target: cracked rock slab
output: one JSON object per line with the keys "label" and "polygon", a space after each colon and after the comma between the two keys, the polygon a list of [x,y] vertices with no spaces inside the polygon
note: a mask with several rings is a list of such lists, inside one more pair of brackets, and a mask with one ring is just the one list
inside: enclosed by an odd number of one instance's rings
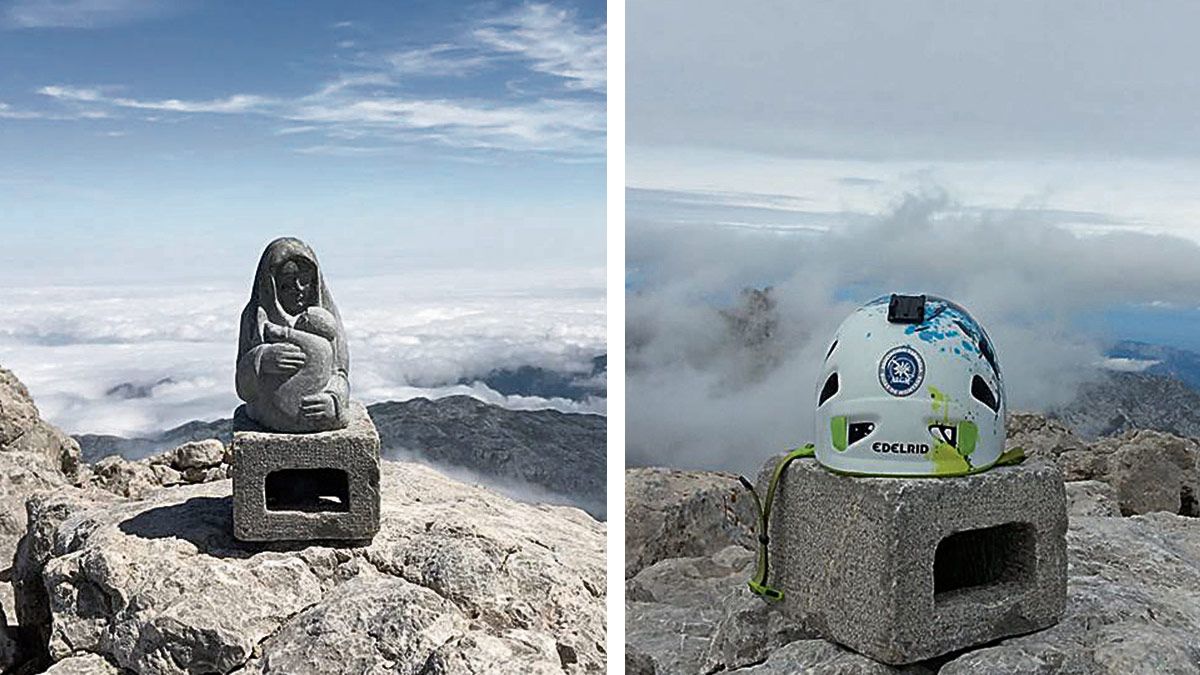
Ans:
{"label": "cracked rock slab", "polygon": [[61,664],[88,652],[133,673],[269,672],[394,673],[557,672],[602,672],[605,667],[604,526],[576,508],[522,504],[481,488],[457,483],[424,466],[386,461],[382,463],[381,530],[369,546],[241,544],[233,538],[229,480],[161,489],[142,500],[72,508],[61,520],[41,524],[37,514],[53,509],[32,510],[30,528],[51,548],[41,574],[48,595],[50,655]]}

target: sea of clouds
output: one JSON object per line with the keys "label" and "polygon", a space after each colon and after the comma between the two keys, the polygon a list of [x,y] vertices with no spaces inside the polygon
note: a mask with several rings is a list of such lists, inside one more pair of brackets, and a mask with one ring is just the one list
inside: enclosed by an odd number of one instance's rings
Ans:
{"label": "sea of clouds", "polygon": [[[148,435],[189,421],[228,418],[239,402],[233,388],[239,317],[250,293],[248,278],[244,284],[168,284],[8,287],[0,307],[0,366],[12,370],[29,387],[43,416],[69,433],[103,433],[129,437]],[[606,352],[604,270],[570,269],[526,272],[422,271],[384,276],[328,280],[343,318],[350,346],[352,396],[366,402],[464,394],[514,409],[551,408],[569,412],[605,413],[606,400],[600,395],[582,401],[503,395],[474,380],[496,369],[532,366],[585,376],[592,370],[591,358]],[[145,389],[149,396],[125,398],[107,393],[125,382]]]}
{"label": "sea of clouds", "polygon": [[[889,292],[923,292],[947,297],[966,306],[991,334],[1005,377],[1010,410],[1043,410],[1072,400],[1080,384],[1099,375],[1107,345],[1120,336],[1095,329],[1086,318],[1116,307],[1161,307],[1163,312],[1196,312],[1200,299],[1200,245],[1188,239],[1127,229],[1083,231],[1039,212],[1035,205],[1012,210],[968,208],[940,189],[932,187],[907,194],[879,212],[805,213],[788,204],[746,205],[754,195],[733,199],[728,195],[633,194],[627,237],[627,463],[753,472],[768,455],[812,440],[817,371],[838,324],[859,304]],[[770,287],[774,305],[769,321],[737,322],[742,289]],[[726,204],[719,209],[694,204],[715,199]]]}

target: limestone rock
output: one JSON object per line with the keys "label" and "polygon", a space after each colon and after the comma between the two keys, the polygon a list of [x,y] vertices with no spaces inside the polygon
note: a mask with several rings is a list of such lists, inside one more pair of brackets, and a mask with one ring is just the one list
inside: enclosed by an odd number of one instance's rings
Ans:
{"label": "limestone rock", "polygon": [[1176,513],[1180,512],[1181,502],[1180,496],[1182,486],[1179,474],[1175,465],[1160,447],[1150,446],[1123,446],[1110,456],[1108,479],[1117,490],[1121,512],[1125,515],[1139,514],[1161,511]]}
{"label": "limestone rock", "polygon": [[715,553],[734,543],[749,547],[755,543],[754,532],[757,516],[751,496],[745,492],[733,474],[656,468],[633,468],[625,470],[626,488],[626,503],[625,577],[630,578],[646,567],[664,559],[701,556]]}
{"label": "limestone rock", "polygon": [[[1128,514],[1145,513],[1156,510],[1164,510],[1190,516],[1200,516],[1200,443],[1193,439],[1151,430],[1136,430],[1114,438],[1103,439],[1095,444],[1095,452],[1099,455],[1109,454],[1108,468],[1109,480],[1121,494],[1123,482],[1129,481],[1130,501],[1121,500],[1122,512]],[[1154,475],[1165,476],[1168,472],[1174,475],[1166,481],[1177,491],[1174,495],[1166,494],[1164,486],[1146,486],[1147,482],[1155,480]],[[1144,503],[1135,503],[1134,499],[1151,490],[1163,492],[1157,499],[1146,498]]]}
{"label": "limestone rock", "polygon": [[1200,517],[1200,443],[1193,439],[1152,430],[1131,430],[1121,435],[1087,442],[1057,421],[1034,413],[1013,413],[1009,420],[1009,447],[1023,447],[1030,456],[1051,459],[1059,465],[1067,481],[1097,480],[1106,482],[1116,488],[1121,513],[1128,515],[1162,511]]}
{"label": "limestone rock", "polygon": [[51,665],[48,669],[44,671],[47,675],[122,675],[122,671],[97,654],[84,654],[82,655],[69,657]]}
{"label": "limestone rock", "polygon": [[226,453],[225,445],[221,441],[214,439],[203,440],[185,443],[177,447],[168,454],[171,467],[179,471],[184,471],[190,469],[206,469],[220,465],[224,460]]}
{"label": "limestone rock", "polygon": [[795,641],[772,653],[763,663],[730,671],[746,675],[791,675],[797,673],[836,673],[840,675],[889,675],[899,673],[910,673],[914,675],[935,672],[922,666],[899,668],[882,664],[832,643],[817,639]]}
{"label": "limestone rock", "polygon": [[605,667],[604,526],[577,509],[518,503],[481,488],[452,482],[428,467],[384,461],[383,465],[381,529],[369,547],[242,545],[232,538],[230,482],[222,481],[157,490],[142,500],[80,505],[61,494],[31,503],[25,579],[48,548],[41,572],[50,617],[42,620],[52,658],[62,660],[90,652],[134,673],[231,672],[405,672],[602,672]]}
{"label": "limestone rock", "polygon": [[1109,371],[1097,373],[1098,378],[1081,386],[1072,402],[1050,412],[1085,439],[1119,435],[1137,429],[1153,429],[1185,437],[1200,437],[1200,392],[1179,373],[1126,372]]}
{"label": "limestone rock", "polygon": [[113,502],[118,499],[107,491],[96,488],[79,489],[67,486],[52,492],[38,493],[29,498],[23,508],[27,513],[28,528],[20,540],[13,561],[11,581],[15,597],[15,614],[18,622],[29,635],[35,653],[28,656],[36,660],[44,660],[48,657],[47,646],[51,620],[50,601],[42,576],[44,567],[62,543],[56,541],[55,537],[61,525],[76,514],[90,508],[103,508],[104,504]]}
{"label": "limestone rock", "polygon": [[109,456],[93,465],[93,484],[121,496],[138,499],[161,487],[160,478],[147,462],[131,462],[117,456]]}
{"label": "limestone rock", "polygon": [[[22,452],[0,452],[0,570],[8,568],[18,548],[18,543],[26,529],[26,500],[36,494],[68,486],[68,480],[56,469],[49,467],[38,456]],[[0,606],[11,618],[17,615],[12,585],[0,582]]]}
{"label": "limestone rock", "polygon": [[194,484],[222,480],[229,477],[229,465],[225,463],[226,453],[224,446],[216,439],[186,443],[168,452],[134,461],[113,454],[103,458],[90,467],[91,474],[81,483],[98,487],[120,496],[136,499],[144,498],[159,488],[183,484]]}
{"label": "limestone rock", "polygon": [[5,447],[15,441],[38,421],[39,413],[25,385],[19,381],[11,371],[0,368],[0,447]]}
{"label": "limestone rock", "polygon": [[[753,553],[732,545],[712,556],[666,559],[645,568],[626,582],[626,648],[658,673],[698,673],[712,670],[704,664],[711,659],[726,664],[723,653],[753,650],[752,656],[744,657],[748,664],[783,642],[772,643],[762,634],[747,635],[749,645],[740,644],[740,636],[727,638],[716,644],[713,639],[726,614],[729,603],[739,598],[743,591],[750,596],[745,584],[753,564]],[[710,657],[710,649],[716,649],[716,655]]]}
{"label": "limestone rock", "polygon": [[1117,491],[1107,483],[1100,481],[1074,481],[1065,484],[1068,510],[1068,518],[1106,516],[1111,517],[1120,516]]}
{"label": "limestone rock", "polygon": [[20,452],[35,456],[49,468],[62,472],[65,476],[73,477],[79,469],[80,447],[75,440],[41,419],[37,408],[28,390],[11,371],[0,368],[0,452]]}
{"label": "limestone rock", "polygon": [[154,474],[155,480],[159,485],[166,487],[177,485],[183,482],[183,475],[175,469],[165,464],[151,464],[150,467]]}

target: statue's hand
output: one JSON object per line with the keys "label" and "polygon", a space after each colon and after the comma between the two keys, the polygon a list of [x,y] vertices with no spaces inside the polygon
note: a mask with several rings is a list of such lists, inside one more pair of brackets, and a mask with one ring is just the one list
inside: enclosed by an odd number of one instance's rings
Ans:
{"label": "statue's hand", "polygon": [[316,421],[332,420],[336,416],[335,403],[332,395],[326,392],[313,394],[302,397],[300,409],[302,415],[305,419]]}
{"label": "statue's hand", "polygon": [[306,356],[303,350],[296,345],[289,343],[269,344],[263,354],[260,367],[263,372],[271,374],[290,374],[295,372],[305,365]]}
{"label": "statue's hand", "polygon": [[265,340],[272,343],[283,341],[287,338],[287,329],[281,326],[275,324],[268,321],[263,324],[262,332]]}

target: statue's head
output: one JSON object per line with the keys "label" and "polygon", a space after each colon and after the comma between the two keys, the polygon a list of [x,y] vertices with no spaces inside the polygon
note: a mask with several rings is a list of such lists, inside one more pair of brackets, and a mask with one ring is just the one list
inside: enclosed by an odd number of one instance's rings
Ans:
{"label": "statue's head", "polygon": [[275,270],[274,280],[278,300],[283,310],[292,315],[297,315],[317,303],[318,281],[316,269],[311,260],[297,256],[288,259]]}

